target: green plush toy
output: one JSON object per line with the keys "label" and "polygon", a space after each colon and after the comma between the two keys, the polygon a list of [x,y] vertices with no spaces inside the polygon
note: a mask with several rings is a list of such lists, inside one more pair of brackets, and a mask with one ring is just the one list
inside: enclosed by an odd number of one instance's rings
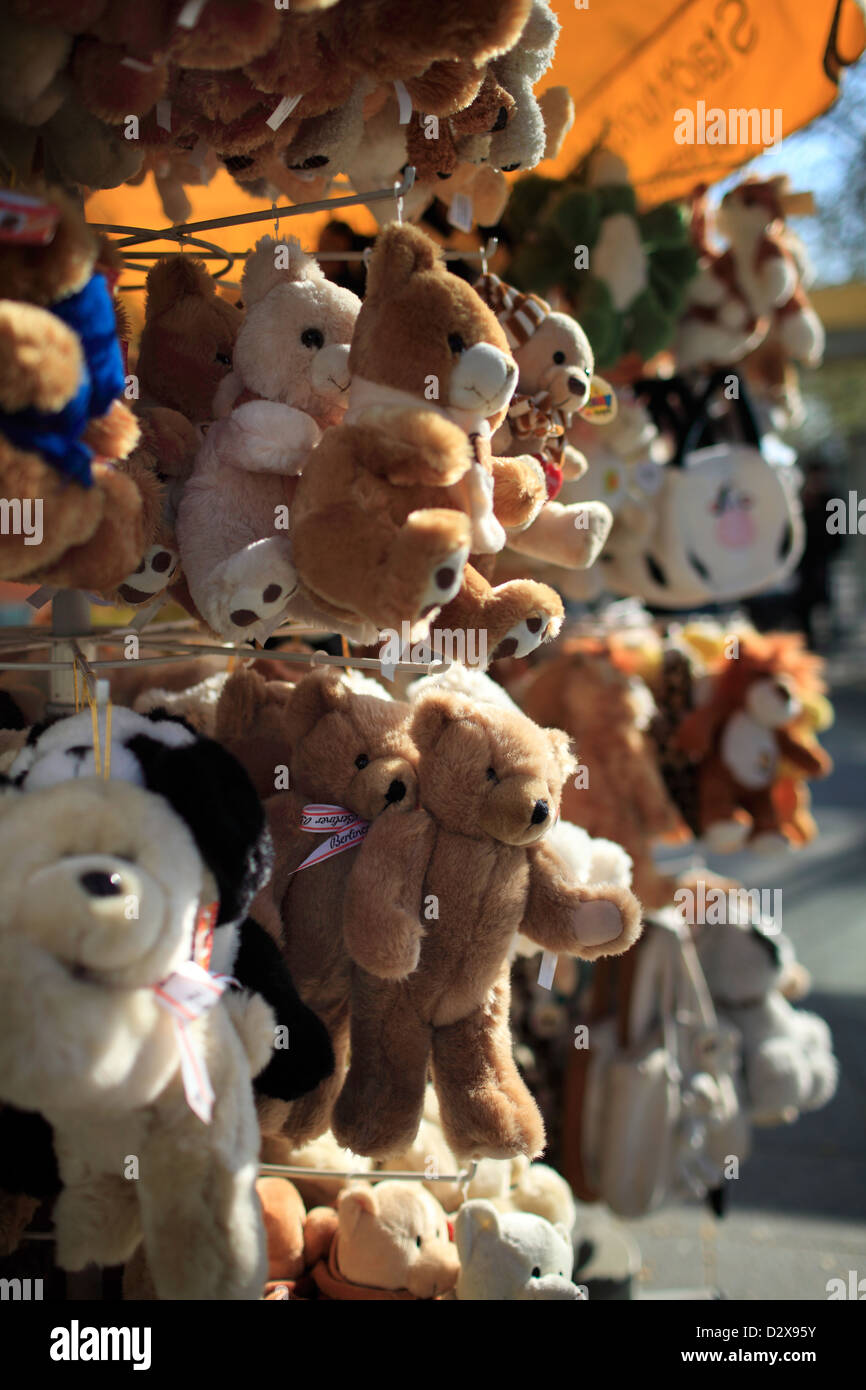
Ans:
{"label": "green plush toy", "polygon": [[690,243],[686,211],[678,204],[668,202],[641,214],[623,162],[600,149],[563,182],[533,174],[517,182],[505,217],[505,228],[517,249],[508,267],[509,280],[519,288],[546,295],[559,290],[582,324],[592,344],[597,365],[608,371],[628,355],[646,361],[670,344],[688,284],[697,270],[697,253]]}

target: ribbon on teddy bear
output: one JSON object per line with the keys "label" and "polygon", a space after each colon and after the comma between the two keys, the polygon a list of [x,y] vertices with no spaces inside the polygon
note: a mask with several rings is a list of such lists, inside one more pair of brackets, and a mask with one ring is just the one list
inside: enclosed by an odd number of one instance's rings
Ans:
{"label": "ribbon on teddy bear", "polygon": [[188,1105],[203,1123],[210,1124],[215,1096],[204,1061],[199,1054],[190,1031],[190,1025],[208,1010],[218,1004],[228,985],[235,982],[229,976],[212,974],[193,960],[188,960],[163,981],[153,987],[157,1003],[171,1015],[178,1045],[184,1089]]}
{"label": "ribbon on teddy bear", "polygon": [[320,833],[330,830],[334,832],[314,850],[293,872],[298,872],[348,849],[361,842],[367,834],[370,824],[351,811],[338,805],[310,803],[304,806],[301,818],[300,829],[308,833]]}

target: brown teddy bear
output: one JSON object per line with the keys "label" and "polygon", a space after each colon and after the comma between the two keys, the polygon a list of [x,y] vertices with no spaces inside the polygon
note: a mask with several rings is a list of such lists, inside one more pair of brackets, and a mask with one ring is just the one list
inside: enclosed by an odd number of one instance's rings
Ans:
{"label": "brown teddy bear", "polygon": [[380,233],[371,258],[366,297],[356,323],[349,362],[352,381],[345,423],[327,433],[303,470],[291,507],[291,540],[300,593],[331,614],[336,626],[364,619],[376,628],[401,631],[403,623],[427,622],[438,609],[440,625],[484,631],[489,654],[522,655],[556,634],[562,621],[562,602],[552,589],[524,579],[493,588],[469,560],[470,552],[487,558],[505,545],[505,529],[531,523],[547,496],[541,468],[529,457],[492,458],[489,445],[492,429],[503,417],[517,380],[517,369],[496,318],[467,283],[447,271],[439,247],[415,227],[396,224]]}
{"label": "brown teddy bear", "polygon": [[[0,280],[8,297],[0,302],[0,494],[21,504],[21,526],[7,529],[0,540],[0,578],[37,580],[48,585],[92,588],[117,582],[137,561],[143,531],[139,489],[106,461],[123,458],[137,442],[138,428],[132,412],[117,398],[124,389],[123,365],[116,335],[113,304],[105,278],[94,270],[100,247],[76,205],[56,188],[15,195],[17,225],[0,236]],[[40,222],[49,238],[40,240]]]}
{"label": "brown teddy bear", "polygon": [[400,817],[381,817],[371,828],[349,876],[344,907],[344,943],[357,968],[352,981],[350,1070],[334,1111],[333,1130],[339,1142],[359,1153],[386,1158],[413,1143],[422,1114],[426,1076],[431,1062],[446,1141],[457,1157],[539,1156],[544,1146],[544,1125],[512,1057],[503,969],[515,931],[546,949],[592,959],[626,950],[640,934],[640,905],[627,889],[606,885],[580,886],[565,879],[562,861],[540,840],[558,817],[563,787],[575,766],[566,733],[541,729],[519,712],[481,704],[451,692],[432,690],[415,703],[409,732],[418,749],[419,810]]}
{"label": "brown teddy bear", "polygon": [[[415,750],[408,732],[409,708],[385,695],[357,694],[337,670],[316,671],[292,686],[245,670],[235,674],[226,684],[217,713],[216,735],[247,768],[265,802],[277,857],[272,879],[250,912],[276,936],[301,998],[327,1026],[337,1062],[333,1076],[288,1108],[276,1103],[262,1123],[267,1133],[279,1133],[299,1146],[328,1129],[333,1105],[343,1080],[348,1044],[351,964],[342,939],[342,906],[346,883],[367,823],[402,818],[416,805]],[[347,831],[350,847],[302,868],[307,857],[327,845],[338,826],[314,832],[302,829],[305,808],[345,811],[361,828]],[[288,771],[289,790],[274,792],[275,775],[281,766]]]}
{"label": "brown teddy bear", "polygon": [[649,691],[641,680],[631,679],[617,667],[603,644],[593,639],[575,639],[561,644],[553,658],[531,673],[520,697],[526,714],[540,724],[566,729],[572,738],[586,775],[568,781],[563,792],[563,815],[592,835],[611,839],[622,845],[633,861],[633,888],[646,908],[659,908],[671,902],[676,882],[655,868],[652,843],[663,838],[688,839],[687,831],[667,791],[658,766],[657,752],[647,729],[656,709]]}

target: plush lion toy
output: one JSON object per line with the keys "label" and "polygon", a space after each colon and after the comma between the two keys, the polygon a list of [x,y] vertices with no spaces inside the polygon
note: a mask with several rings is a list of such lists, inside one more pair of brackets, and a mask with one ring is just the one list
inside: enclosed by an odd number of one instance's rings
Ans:
{"label": "plush lion toy", "polygon": [[719,664],[709,699],[682,720],[674,744],[699,762],[699,824],[709,850],[732,853],[746,845],[765,851],[807,843],[817,833],[808,808],[805,780],[828,775],[833,762],[815,740],[805,705],[820,693],[819,660],[805,650],[799,634],[752,634],[738,641],[737,655]]}

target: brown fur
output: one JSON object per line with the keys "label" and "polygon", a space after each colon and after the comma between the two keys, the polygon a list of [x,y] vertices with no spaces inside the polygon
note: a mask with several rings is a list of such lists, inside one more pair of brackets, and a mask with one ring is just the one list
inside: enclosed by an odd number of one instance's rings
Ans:
{"label": "brown fur", "polygon": [[[184,255],[164,259],[148,273],[145,323],[139,350],[138,368],[143,400],[176,409],[192,422],[212,420],[212,401],[218,385],[230,372],[234,344],[242,319],[241,311],[217,295],[216,284],[201,263]],[[218,355],[228,359],[227,363],[217,361]]]}
{"label": "brown fur", "polygon": [[419,750],[420,810],[405,817],[381,817],[372,828],[351,872],[344,917],[345,943],[357,967],[352,986],[350,1071],[334,1112],[333,1130],[339,1142],[360,1153],[383,1158],[400,1152],[414,1141],[421,1118],[427,1072],[431,1062],[447,1144],[458,1157],[539,1155],[545,1142],[541,1117],[512,1060],[503,969],[515,930],[547,949],[593,958],[626,950],[640,932],[640,906],[627,890],[602,885],[583,889],[562,880],[560,863],[539,840],[559,812],[563,784],[574,768],[566,733],[539,728],[519,712],[478,704],[444,691],[432,691],[415,704],[411,735]]}

